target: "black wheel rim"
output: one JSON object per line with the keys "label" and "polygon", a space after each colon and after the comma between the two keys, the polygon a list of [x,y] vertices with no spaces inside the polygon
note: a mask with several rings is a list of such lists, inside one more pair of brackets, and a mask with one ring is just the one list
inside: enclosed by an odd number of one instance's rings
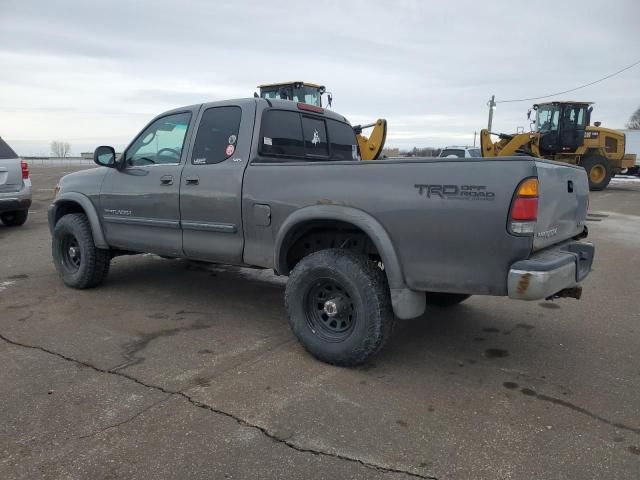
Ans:
{"label": "black wheel rim", "polygon": [[65,269],[70,272],[77,272],[81,266],[82,258],[80,246],[75,236],[68,234],[63,237],[61,243],[61,251],[62,263]]}
{"label": "black wheel rim", "polygon": [[324,278],[317,281],[309,290],[306,296],[305,306],[307,321],[313,333],[327,341],[342,341],[350,335],[356,323],[357,313],[354,302],[346,288],[334,279]]}

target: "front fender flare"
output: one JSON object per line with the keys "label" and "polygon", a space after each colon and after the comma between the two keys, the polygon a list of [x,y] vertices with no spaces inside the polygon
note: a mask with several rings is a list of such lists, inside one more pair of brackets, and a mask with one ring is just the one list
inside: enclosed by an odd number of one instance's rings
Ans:
{"label": "front fender flare", "polygon": [[48,218],[49,228],[52,235],[55,225],[58,208],[63,204],[68,202],[77,204],[82,208],[90,223],[95,246],[99,248],[109,249],[103,232],[99,217],[93,204],[87,196],[77,192],[67,192],[59,195],[50,206],[48,210]]}

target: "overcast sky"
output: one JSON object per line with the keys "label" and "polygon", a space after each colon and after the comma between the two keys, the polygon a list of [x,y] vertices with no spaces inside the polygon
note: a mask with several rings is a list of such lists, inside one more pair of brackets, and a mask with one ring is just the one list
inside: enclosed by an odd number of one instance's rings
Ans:
{"label": "overcast sky", "polygon": [[[0,133],[21,155],[48,154],[51,140],[69,141],[74,153],[91,150],[100,143],[122,148],[154,115],[176,106],[252,95],[257,84],[288,80],[303,80],[325,84],[334,94],[334,108],[355,124],[385,117],[389,123],[387,146],[407,147],[473,143],[473,132],[486,126],[488,109],[486,103],[492,93],[499,100],[528,97],[568,89],[604,76],[640,59],[640,0],[516,1],[319,1],[281,1],[104,1],[0,0]],[[596,102],[593,120],[620,129],[640,103],[640,65],[609,80],[565,96]],[[514,131],[517,126],[529,127],[525,113],[532,102],[497,105],[493,130]]]}

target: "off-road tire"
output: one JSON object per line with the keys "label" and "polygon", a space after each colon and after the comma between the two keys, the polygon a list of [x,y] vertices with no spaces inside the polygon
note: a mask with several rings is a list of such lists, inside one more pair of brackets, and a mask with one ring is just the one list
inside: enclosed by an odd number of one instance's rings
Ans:
{"label": "off-road tire", "polygon": [[426,292],[426,301],[427,305],[431,306],[440,307],[448,307],[459,304],[469,298],[472,295],[462,294],[449,293],[431,292]]}
{"label": "off-road tire", "polygon": [[592,191],[600,191],[605,189],[608,185],[613,175],[612,169],[608,159],[600,155],[590,155],[583,158],[581,165],[586,171],[588,176],[589,188]]}
{"label": "off-road tire", "polygon": [[[74,213],[65,215],[56,223],[53,234],[52,243],[52,254],[55,267],[68,287],[79,289],[93,288],[102,283],[108,274],[111,257],[109,250],[100,249],[95,246],[90,224],[85,214]],[[72,257],[69,252],[72,247],[78,254]]]}
{"label": "off-road tire", "polygon": [[5,226],[10,227],[20,226],[24,224],[28,217],[28,210],[20,210],[16,211],[13,211],[0,214],[0,219]]}
{"label": "off-road tire", "polygon": [[[376,264],[363,255],[344,249],[326,249],[311,254],[300,260],[289,276],[285,292],[285,302],[291,330],[308,352],[321,361],[340,366],[354,366],[362,364],[382,348],[391,335],[395,318],[391,307],[390,294],[385,274]],[[313,293],[332,283],[336,285],[334,291],[341,294],[346,313],[342,314],[345,323],[349,323],[350,328],[333,335],[328,324],[320,322],[332,321],[329,317],[322,318],[321,303],[313,300],[319,298]]]}

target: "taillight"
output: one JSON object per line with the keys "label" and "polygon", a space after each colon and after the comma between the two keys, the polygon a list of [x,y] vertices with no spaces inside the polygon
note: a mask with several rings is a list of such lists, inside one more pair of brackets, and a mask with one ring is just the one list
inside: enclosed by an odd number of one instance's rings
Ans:
{"label": "taillight", "polygon": [[511,208],[510,217],[510,229],[511,233],[528,235],[534,233],[537,219],[539,198],[539,184],[537,178],[528,178],[521,183],[516,191]]}
{"label": "taillight", "polygon": [[297,103],[297,108],[301,110],[311,111],[311,112],[324,114],[324,109],[320,107],[317,106],[304,103]]}
{"label": "taillight", "polygon": [[22,160],[21,161],[22,179],[28,179],[30,175],[28,163],[26,161]]}

